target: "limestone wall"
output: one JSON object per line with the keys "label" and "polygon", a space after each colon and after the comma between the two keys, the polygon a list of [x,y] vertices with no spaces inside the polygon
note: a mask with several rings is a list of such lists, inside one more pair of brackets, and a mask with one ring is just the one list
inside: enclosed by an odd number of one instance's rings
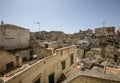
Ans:
{"label": "limestone wall", "polygon": [[120,83],[119,81],[117,81],[110,79],[106,79],[93,77],[85,76],[80,76],[74,79],[69,82],[66,83]]}
{"label": "limestone wall", "polygon": [[115,27],[103,27],[101,28],[96,28],[95,30],[95,34],[96,36],[100,36],[113,35],[115,34]]}
{"label": "limestone wall", "polygon": [[14,67],[18,66],[17,65],[16,58],[17,57],[5,51],[0,51],[0,72],[7,70],[6,69],[6,64],[11,63],[9,62],[14,62]]}
{"label": "limestone wall", "polygon": [[26,29],[13,25],[5,24],[7,25],[1,25],[0,28],[0,46],[4,46],[7,50],[19,48],[27,48],[29,45],[30,34],[28,29]]}
{"label": "limestone wall", "polygon": [[[71,47],[64,48],[57,50],[56,51],[56,55],[52,55],[47,57],[40,60],[34,64],[30,65],[31,66],[26,69],[22,71],[16,75],[10,78],[9,77],[7,82],[7,79],[5,83],[34,83],[34,81],[38,78],[40,78],[40,82],[43,83],[49,83],[49,79],[48,76],[53,73],[54,73],[54,75],[55,83],[57,83],[57,81],[60,77],[63,72],[69,72],[70,69],[75,65],[76,59],[75,60],[76,56],[76,46],[69,46]],[[70,57],[71,53],[74,54],[74,64],[70,65]],[[63,71],[62,68],[61,61],[64,61],[62,60],[66,60],[66,67]],[[61,54],[61,51],[65,50],[66,50],[65,55]],[[68,49],[72,51],[70,51],[68,53]],[[71,74],[72,76],[72,73]]]}
{"label": "limestone wall", "polygon": [[106,74],[114,75],[120,77],[120,68],[118,68],[106,67]]}
{"label": "limestone wall", "polygon": [[37,47],[36,49],[37,51],[38,59],[40,59],[53,55],[53,50],[55,49],[51,48],[47,48],[41,47]]}
{"label": "limestone wall", "polygon": [[28,49],[26,50],[21,50],[16,52],[16,54],[20,55],[23,59],[25,56],[27,61],[28,60],[30,59],[30,50]]}
{"label": "limestone wall", "polygon": [[0,46],[3,46],[3,35],[1,25],[0,28]]}

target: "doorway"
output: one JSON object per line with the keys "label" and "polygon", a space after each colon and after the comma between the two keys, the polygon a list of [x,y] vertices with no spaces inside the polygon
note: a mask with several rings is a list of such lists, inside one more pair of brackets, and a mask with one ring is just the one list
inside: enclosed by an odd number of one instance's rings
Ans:
{"label": "doorway", "polygon": [[49,83],[55,83],[54,80],[54,74],[53,72],[50,76],[49,74]]}

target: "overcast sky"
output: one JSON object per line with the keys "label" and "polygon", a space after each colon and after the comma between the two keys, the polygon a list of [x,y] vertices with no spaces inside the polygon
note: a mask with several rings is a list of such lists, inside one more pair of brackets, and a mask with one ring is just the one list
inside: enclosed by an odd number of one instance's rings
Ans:
{"label": "overcast sky", "polygon": [[39,21],[40,23],[40,30],[50,31],[52,30],[59,31],[63,31],[66,33],[72,33],[77,32],[80,30],[92,29],[103,26],[102,23],[105,22],[106,22],[105,26],[115,26],[116,28],[120,27],[120,0],[0,0],[0,20],[2,20],[6,23],[10,24],[14,24],[20,26],[30,29],[30,31],[37,31],[39,30],[39,26],[35,23],[33,22]]}

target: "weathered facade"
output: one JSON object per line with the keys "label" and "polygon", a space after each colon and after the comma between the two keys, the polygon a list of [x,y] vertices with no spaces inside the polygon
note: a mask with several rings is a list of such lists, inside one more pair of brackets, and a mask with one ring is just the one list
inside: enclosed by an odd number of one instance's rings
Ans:
{"label": "weathered facade", "polygon": [[120,81],[119,79],[115,79],[111,77],[113,76],[109,77],[108,78],[105,74],[103,77],[99,76],[94,76],[86,75],[82,74],[84,75],[79,75],[71,79],[70,78],[67,80],[61,83],[119,83]]}
{"label": "weathered facade", "polygon": [[119,39],[120,35],[120,28],[118,28],[117,32],[117,36]]}
{"label": "weathered facade", "polygon": [[8,71],[14,68],[22,65],[22,60],[21,56],[17,55],[16,56],[6,51],[0,50],[0,74],[3,74]]}
{"label": "weathered facade", "polygon": [[40,59],[53,55],[54,48],[49,48],[39,47],[35,50],[37,50],[38,59]]}
{"label": "weathered facade", "polygon": [[95,31],[95,36],[111,36],[115,35],[115,27],[103,27],[101,28],[96,28]]}
{"label": "weathered facade", "polygon": [[117,68],[113,67],[106,67],[106,74],[113,75],[114,75],[118,77],[120,77],[120,68],[118,67],[119,68],[115,67]]}
{"label": "weathered facade", "polygon": [[82,31],[81,30],[77,33],[73,34],[73,39],[79,39],[82,40],[80,39],[84,40],[83,39],[87,40],[91,39],[90,38],[93,34],[93,30],[89,29],[88,30]]}
{"label": "weathered facade", "polygon": [[0,47],[3,47],[7,50],[15,49],[22,48],[28,48],[29,46],[29,44],[30,34],[28,29],[25,29],[14,25],[6,24],[2,23],[0,26]]}
{"label": "weathered facade", "polygon": [[14,55],[18,55],[22,57],[22,61],[24,62],[25,61],[32,60],[33,58],[34,53],[35,54],[33,49],[29,48],[22,48],[24,49],[19,49],[9,50],[8,52],[13,54]]}
{"label": "weathered facade", "polygon": [[85,73],[79,73],[75,75],[70,77],[61,83],[120,83],[120,79],[118,78],[113,77],[115,76],[109,76],[105,74],[101,75],[91,73],[87,72],[83,72]]}
{"label": "weathered facade", "polygon": [[62,75],[63,75],[64,73],[65,77],[71,76],[73,73],[73,71],[70,70],[74,68],[74,72],[75,71],[76,67],[75,68],[76,58],[76,46],[72,45],[74,46],[70,46],[58,49],[53,53],[53,55],[46,57],[32,64],[27,64],[29,65],[22,70],[18,72],[14,72],[16,73],[11,75],[13,76],[7,77],[3,77],[3,78],[5,82],[6,83],[58,83],[62,82],[60,80]]}
{"label": "weathered facade", "polygon": [[46,43],[39,43],[35,49],[36,52],[38,56],[38,59],[44,58],[49,56],[53,55],[56,50],[56,49],[68,46],[68,44],[62,44],[49,42],[44,42]]}

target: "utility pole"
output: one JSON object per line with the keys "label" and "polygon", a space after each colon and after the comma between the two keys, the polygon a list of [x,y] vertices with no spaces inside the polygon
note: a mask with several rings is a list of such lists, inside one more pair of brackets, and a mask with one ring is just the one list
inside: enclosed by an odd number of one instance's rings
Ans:
{"label": "utility pole", "polygon": [[107,22],[103,22],[103,27],[105,27],[105,23]]}
{"label": "utility pole", "polygon": [[37,22],[33,22],[37,24],[38,24],[39,28],[39,33],[40,31],[40,22],[38,20]]}

